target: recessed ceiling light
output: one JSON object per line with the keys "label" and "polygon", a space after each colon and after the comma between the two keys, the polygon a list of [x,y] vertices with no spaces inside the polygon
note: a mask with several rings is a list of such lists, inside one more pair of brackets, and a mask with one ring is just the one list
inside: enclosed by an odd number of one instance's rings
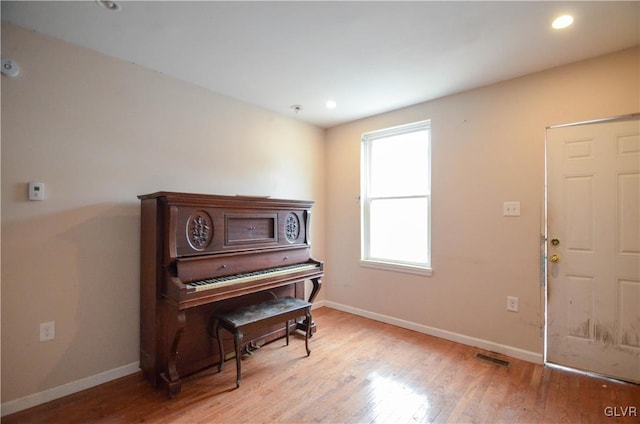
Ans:
{"label": "recessed ceiling light", "polygon": [[122,9],[121,8],[120,4],[115,1],[111,0],[96,0],[97,3],[102,7],[110,11],[119,11]]}
{"label": "recessed ceiling light", "polygon": [[570,15],[563,15],[558,17],[553,21],[552,26],[555,29],[561,29],[565,28],[569,26],[573,23],[574,18]]}
{"label": "recessed ceiling light", "polygon": [[326,108],[329,109],[335,109],[337,107],[337,103],[333,100],[327,100],[325,104]]}

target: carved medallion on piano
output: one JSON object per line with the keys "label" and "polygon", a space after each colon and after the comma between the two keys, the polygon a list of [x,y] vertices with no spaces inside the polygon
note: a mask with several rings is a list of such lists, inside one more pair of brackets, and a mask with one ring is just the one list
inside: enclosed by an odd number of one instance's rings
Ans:
{"label": "carved medallion on piano", "polygon": [[285,237],[290,243],[294,243],[298,239],[300,232],[300,225],[299,220],[296,214],[290,213],[287,217],[285,223]]}
{"label": "carved medallion on piano", "polygon": [[213,237],[214,230],[211,217],[205,212],[200,210],[192,214],[188,219],[186,229],[186,236],[190,246],[195,250],[202,251],[210,244]]}

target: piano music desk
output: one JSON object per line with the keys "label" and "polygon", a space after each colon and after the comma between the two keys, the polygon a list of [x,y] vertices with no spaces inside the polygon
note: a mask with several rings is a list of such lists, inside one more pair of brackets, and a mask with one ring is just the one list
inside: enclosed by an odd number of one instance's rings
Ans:
{"label": "piano music desk", "polygon": [[226,312],[217,313],[214,318],[217,320],[216,331],[219,346],[220,360],[217,370],[221,371],[224,361],[224,351],[221,332],[223,328],[233,335],[237,373],[236,388],[240,386],[241,376],[241,348],[243,337],[243,332],[249,330],[261,330],[278,323],[286,322],[286,344],[289,345],[289,321],[294,320],[304,315],[306,319],[305,347],[308,357],[310,353],[308,342],[311,331],[311,303],[298,298],[285,297],[269,300],[258,304],[246,306]]}

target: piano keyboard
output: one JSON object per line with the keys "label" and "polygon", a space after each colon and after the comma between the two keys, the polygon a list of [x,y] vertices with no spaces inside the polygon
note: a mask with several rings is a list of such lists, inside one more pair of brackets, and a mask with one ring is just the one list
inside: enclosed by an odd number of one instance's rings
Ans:
{"label": "piano keyboard", "polygon": [[261,270],[255,272],[219,277],[193,282],[186,284],[187,289],[195,289],[195,291],[200,291],[247,282],[268,278],[290,274],[297,272],[311,270],[315,269],[319,267],[317,264],[312,264],[305,263],[301,264],[298,264]]}

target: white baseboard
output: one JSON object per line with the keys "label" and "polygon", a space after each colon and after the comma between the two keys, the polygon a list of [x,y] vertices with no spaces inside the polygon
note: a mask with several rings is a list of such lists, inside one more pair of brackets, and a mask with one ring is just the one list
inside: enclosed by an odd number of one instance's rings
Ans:
{"label": "white baseboard", "polygon": [[139,362],[135,362],[72,382],[68,383],[14,400],[6,402],[1,404],[1,416],[5,416],[17,412],[78,392],[139,371],[140,367]]}
{"label": "white baseboard", "polygon": [[[314,302],[312,309],[316,309],[324,306],[400,327],[463,344],[502,354],[534,363],[544,363],[542,354],[521,349],[435,328],[337,303],[325,300]],[[1,404],[1,417],[17,412],[78,392],[139,371],[139,361],[88,377]]]}
{"label": "white baseboard", "polygon": [[541,364],[545,363],[542,354],[513,347],[444,330],[376,313],[329,301],[323,301],[323,306],[335,309],[396,326],[426,334],[489,351],[495,352],[526,361]]}
{"label": "white baseboard", "polygon": [[314,302],[311,308],[313,310],[322,307],[327,306],[325,300],[321,300],[317,301],[314,301]]}

